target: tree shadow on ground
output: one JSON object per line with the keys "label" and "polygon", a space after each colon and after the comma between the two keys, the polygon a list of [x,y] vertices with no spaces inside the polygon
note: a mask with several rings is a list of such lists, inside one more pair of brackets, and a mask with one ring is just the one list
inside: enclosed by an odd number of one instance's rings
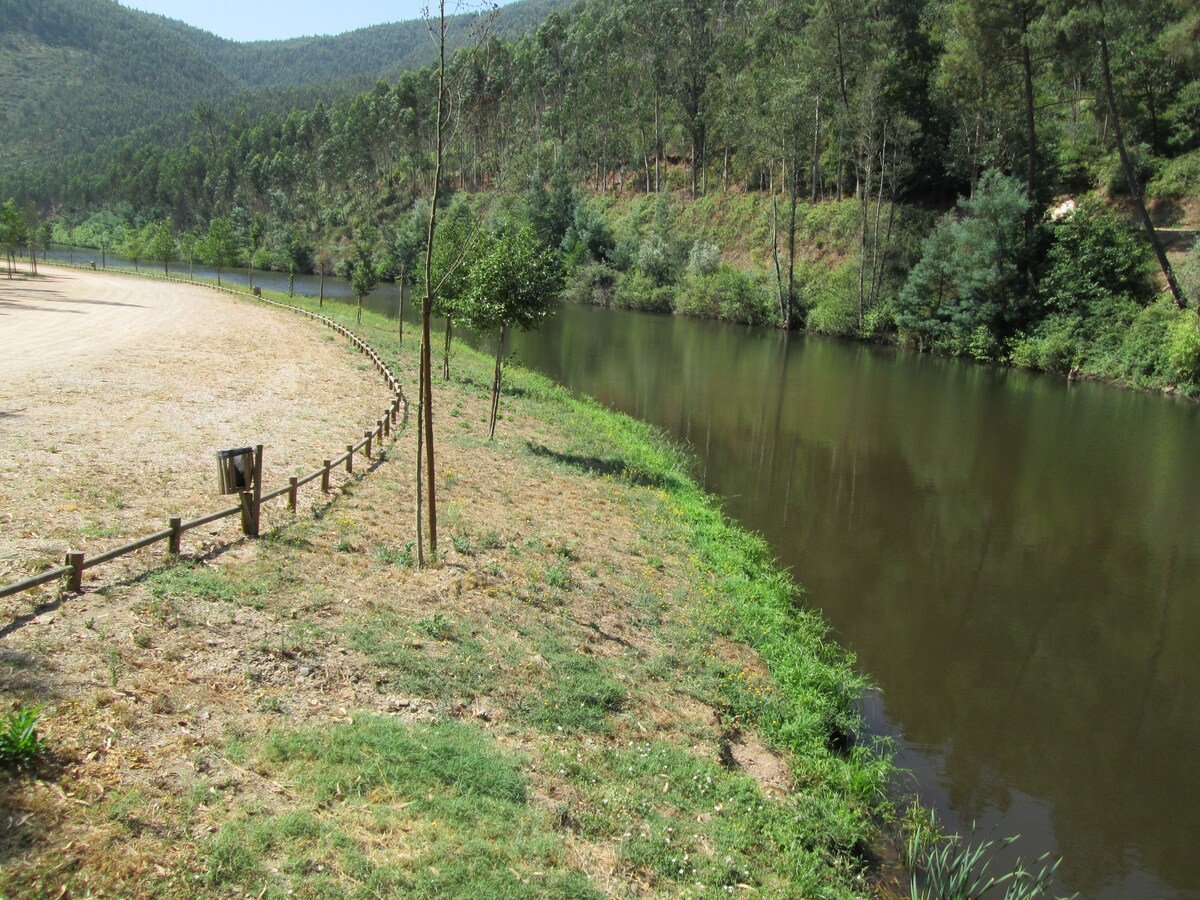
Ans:
{"label": "tree shadow on ground", "polygon": [[557,452],[543,445],[529,442],[526,448],[535,456],[552,460],[561,464],[595,475],[616,478],[634,485],[664,489],[674,488],[679,485],[678,480],[670,476],[664,477],[630,465],[622,457],[609,457],[587,456]]}

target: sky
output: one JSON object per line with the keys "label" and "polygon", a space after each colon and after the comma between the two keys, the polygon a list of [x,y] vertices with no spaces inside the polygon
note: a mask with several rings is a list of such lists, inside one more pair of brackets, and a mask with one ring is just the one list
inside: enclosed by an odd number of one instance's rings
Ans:
{"label": "sky", "polygon": [[[370,25],[419,18],[424,7],[436,4],[434,0],[322,0],[227,0],[119,0],[124,6],[164,15],[227,38],[240,41],[287,38],[317,34],[337,34]],[[447,0],[447,14],[455,11],[455,0]]]}

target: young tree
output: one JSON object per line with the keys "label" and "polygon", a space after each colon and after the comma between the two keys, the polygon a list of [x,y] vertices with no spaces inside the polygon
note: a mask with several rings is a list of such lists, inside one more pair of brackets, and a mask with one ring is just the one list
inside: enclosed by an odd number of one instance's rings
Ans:
{"label": "young tree", "polygon": [[15,266],[15,259],[17,251],[24,239],[24,226],[20,212],[14,199],[9,199],[0,208],[0,241],[5,249],[8,277],[12,279]]}
{"label": "young tree", "polygon": [[460,320],[473,330],[479,332],[499,329],[489,423],[489,438],[494,437],[500,392],[504,343],[507,329],[512,326],[524,331],[536,329],[552,312],[554,300],[563,283],[557,255],[540,244],[528,228],[506,227],[492,239],[487,247],[480,249],[468,271],[466,291],[457,305]]}
{"label": "young tree", "polygon": [[127,257],[133,262],[136,271],[140,271],[139,263],[146,250],[146,236],[145,231],[132,226],[127,231],[122,249]]}
{"label": "young tree", "polygon": [[42,260],[46,261],[48,252],[51,246],[53,234],[53,228],[49,220],[45,220],[41,224],[38,231],[38,244],[42,251]]}
{"label": "young tree", "polygon": [[428,20],[428,27],[438,49],[436,117],[434,131],[434,168],[428,220],[425,265],[425,291],[422,300],[422,339],[420,353],[420,375],[418,415],[416,531],[417,536],[418,566],[424,566],[423,501],[421,484],[423,453],[427,454],[425,460],[425,478],[429,507],[429,532],[431,553],[437,553],[437,533],[434,436],[432,413],[431,361],[430,335],[433,298],[432,260],[435,250],[435,237],[444,152],[444,142],[448,113],[446,98],[446,46],[447,24],[444,0],[439,0],[439,13],[434,34],[434,21]]}
{"label": "young tree", "polygon": [[252,292],[254,287],[253,280],[254,265],[256,255],[263,244],[265,233],[265,224],[261,214],[255,214],[250,221],[246,234],[248,254],[247,259],[248,281],[249,287]]}
{"label": "young tree", "polygon": [[308,261],[309,249],[297,231],[293,229],[288,229],[278,237],[279,242],[274,257],[274,264],[288,274],[288,291],[289,297],[294,297],[294,279],[296,274]]}
{"label": "young tree", "polygon": [[322,245],[315,253],[313,263],[315,272],[319,277],[319,307],[323,308],[325,280],[326,276],[333,273],[334,269],[332,250],[326,245]]}
{"label": "young tree", "polygon": [[178,256],[178,244],[174,228],[170,219],[164,219],[154,226],[147,251],[150,258],[162,261],[164,266],[164,274],[169,276],[169,263],[175,261]]}
{"label": "young tree", "polygon": [[208,231],[197,248],[202,259],[216,268],[218,286],[221,286],[221,271],[235,259],[236,241],[232,226],[229,220],[223,216],[212,220]]}
{"label": "young tree", "polygon": [[179,246],[182,258],[187,260],[189,267],[189,277],[194,277],[194,261],[200,240],[194,231],[188,230],[179,235]]}
{"label": "young tree", "polygon": [[415,276],[425,244],[425,236],[421,231],[420,210],[414,206],[413,214],[402,218],[394,231],[389,249],[391,254],[395,280],[400,289],[400,304],[398,316],[400,338],[403,339],[404,327],[404,294],[407,287],[415,282]]}
{"label": "young tree", "polygon": [[371,244],[367,238],[361,237],[352,245],[350,253],[342,262],[341,274],[348,279],[358,299],[356,322],[361,324],[363,299],[374,290],[379,280],[378,271],[372,256]]}
{"label": "young tree", "polygon": [[469,256],[477,252],[478,223],[468,204],[456,198],[438,225],[433,256],[434,296],[434,313],[445,317],[443,380],[449,379],[449,359],[456,306],[466,290]]}

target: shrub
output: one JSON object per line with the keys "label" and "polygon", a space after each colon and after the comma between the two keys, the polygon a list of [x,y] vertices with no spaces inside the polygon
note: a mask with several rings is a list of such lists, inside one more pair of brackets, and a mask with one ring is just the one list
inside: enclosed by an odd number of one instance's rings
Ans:
{"label": "shrub", "polygon": [[622,273],[616,280],[613,295],[613,302],[618,306],[625,308],[656,312],[672,312],[675,291],[670,287],[657,285],[652,279],[640,272]]}
{"label": "shrub", "polygon": [[1174,381],[1174,373],[1170,353],[1169,333],[1172,323],[1177,317],[1177,312],[1172,302],[1165,299],[1138,312],[1130,327],[1124,330],[1123,338],[1113,360],[1115,367],[1113,374],[1136,386],[1150,388],[1161,388]]}
{"label": "shrub", "polygon": [[709,275],[691,274],[680,283],[675,303],[676,312],[686,315],[707,318],[717,318],[748,324],[760,325],[777,324],[778,315],[771,286],[761,277],[757,278],[726,265]]}
{"label": "shrub", "polygon": [[1044,304],[1050,309],[1067,314],[1096,315],[1103,305],[1114,299],[1131,299],[1143,301],[1149,296],[1149,286],[1146,270],[1149,259],[1147,246],[1131,223],[1097,201],[1085,200],[1072,215],[1053,228],[1053,244],[1049,250],[1042,286]]}
{"label": "shrub", "polygon": [[604,263],[591,262],[584,263],[577,268],[568,282],[563,293],[564,298],[572,302],[607,306],[614,302],[614,288],[619,274]]}
{"label": "shrub", "polygon": [[1162,198],[1183,199],[1200,195],[1200,149],[1169,160],[1161,161],[1158,166],[1158,172],[1148,185],[1148,193],[1152,196]]}
{"label": "shrub", "polygon": [[1200,317],[1194,309],[1182,310],[1169,327],[1168,357],[1173,378],[1180,382],[1195,384],[1200,378]]}
{"label": "shrub", "polygon": [[817,275],[804,287],[803,292],[810,304],[807,320],[809,328],[819,332],[838,335],[852,335],[858,333],[857,284],[857,263],[848,260],[833,270],[825,270]]}
{"label": "shrub", "polygon": [[714,243],[702,240],[696,240],[689,251],[688,268],[690,274],[702,276],[709,276],[714,274],[718,271],[721,261],[721,255],[720,248]]}
{"label": "shrub", "polygon": [[1180,283],[1185,295],[1194,307],[1200,307],[1200,243],[1196,243],[1191,250],[1179,268],[1178,275]]}
{"label": "shrub", "polygon": [[637,255],[637,268],[641,273],[649,278],[657,285],[662,286],[669,282],[672,276],[672,267],[670,255],[670,249],[662,238],[657,235],[649,235],[642,240]]}

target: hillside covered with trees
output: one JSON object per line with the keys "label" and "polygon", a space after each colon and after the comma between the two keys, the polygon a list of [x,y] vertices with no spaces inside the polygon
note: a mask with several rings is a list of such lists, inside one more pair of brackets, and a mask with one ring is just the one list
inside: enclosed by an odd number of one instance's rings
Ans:
{"label": "hillside covered with trees", "polygon": [[[1189,248],[1200,189],[1200,12],[1186,0],[1065,3],[1058,0],[787,0],[776,2],[590,0],[515,38],[492,32],[461,47],[450,66],[451,127],[443,180],[466,215],[493,221],[521,219],[562,258],[571,299],[889,340],[937,351],[1193,393],[1200,378],[1199,260]],[[6,192],[58,218],[58,237],[112,244],[158,221],[199,238],[218,217],[239,233],[239,254],[285,269],[311,269],[368,246],[383,277],[410,278],[420,268],[422,201],[431,189],[436,78],[427,68],[380,81],[361,94],[276,114],[228,107],[172,142],[115,141],[5,184]]]}
{"label": "hillside covered with trees", "polygon": [[[214,103],[230,102],[247,114],[312,104],[319,97],[341,96],[369,86],[372,79],[431,64],[436,54],[423,20],[382,24],[333,36],[313,36],[280,41],[234,42],[168,18],[127,8],[112,0],[0,0],[0,122],[0,174],[29,171],[65,155],[92,149],[101,141],[145,128],[133,141],[176,141],[197,117],[181,115],[197,109],[206,116]],[[492,26],[497,33],[515,35],[536,27],[548,11],[561,5],[552,0],[520,0],[498,13]],[[467,42],[478,15],[464,15],[453,18],[447,40],[452,48]]]}

